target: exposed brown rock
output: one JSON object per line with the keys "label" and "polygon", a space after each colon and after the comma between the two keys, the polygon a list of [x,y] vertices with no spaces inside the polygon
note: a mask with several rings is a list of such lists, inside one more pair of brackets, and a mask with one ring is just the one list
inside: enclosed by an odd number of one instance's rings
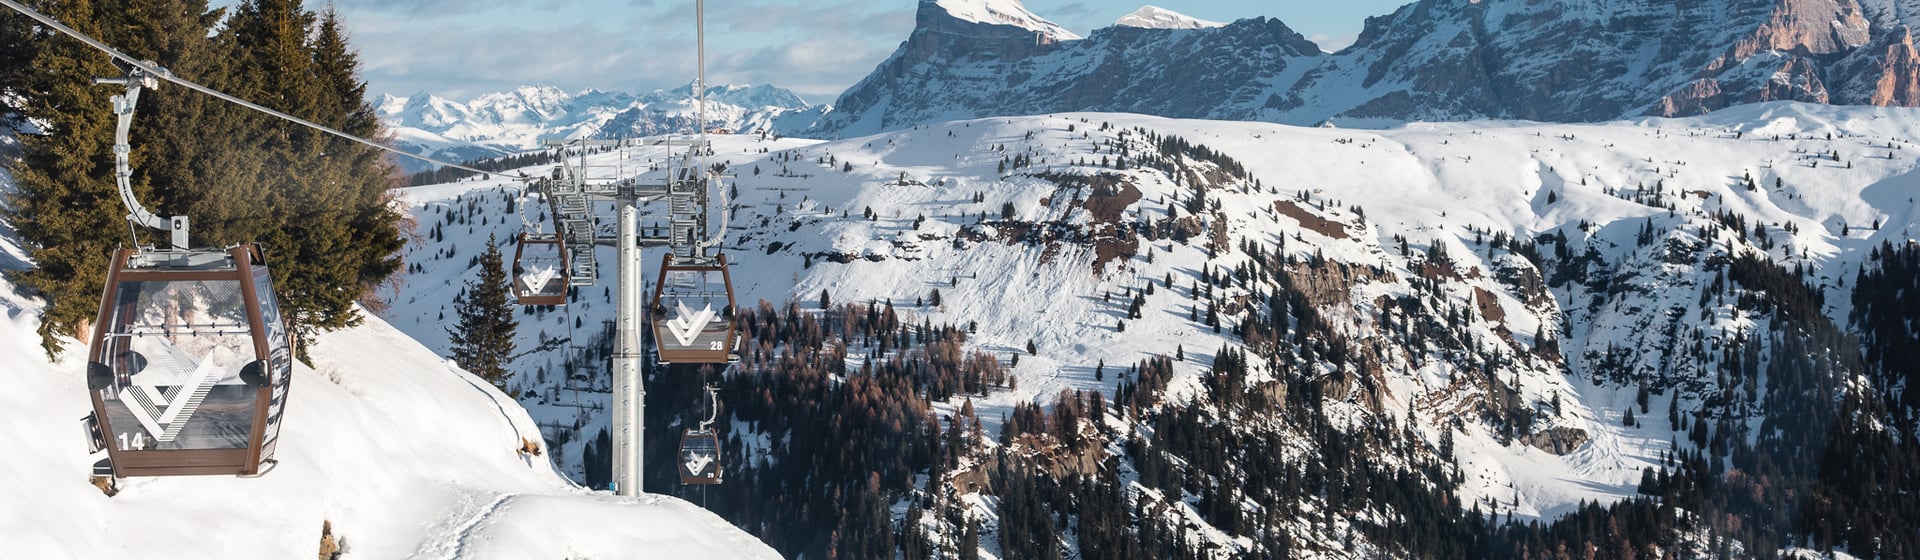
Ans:
{"label": "exposed brown rock", "polygon": [[1546,452],[1562,456],[1572,453],[1588,441],[1589,435],[1583,430],[1565,427],[1556,427],[1529,434],[1520,439],[1526,444]]}
{"label": "exposed brown rock", "polygon": [[1277,200],[1274,204],[1276,211],[1297,221],[1302,227],[1333,239],[1346,239],[1350,237],[1343,223],[1323,218],[1291,200]]}
{"label": "exposed brown rock", "polygon": [[1743,60],[1763,51],[1772,50],[1813,54],[1829,54],[1841,52],[1864,44],[1868,41],[1870,24],[1864,16],[1859,5],[1853,0],[1778,0],[1767,22],[1759,27],[1749,38],[1735,45],[1733,55],[1735,59]]}
{"label": "exposed brown rock", "polygon": [[1329,262],[1316,266],[1304,262],[1295,264],[1288,268],[1284,278],[1290,287],[1301,292],[1309,304],[1317,308],[1322,308],[1335,305],[1347,305],[1351,302],[1353,288],[1360,283],[1378,280],[1393,281],[1392,277],[1384,273],[1376,274],[1372,268],[1352,265],[1340,262]]}
{"label": "exposed brown rock", "polygon": [[1475,303],[1480,315],[1485,318],[1488,322],[1504,326],[1506,315],[1504,310],[1499,304],[1493,293],[1483,288],[1475,286],[1474,291]]}
{"label": "exposed brown rock", "polygon": [[1911,30],[1901,26],[1890,38],[1890,43],[1883,48],[1877,76],[1868,102],[1877,106],[1890,106],[1913,107],[1920,106],[1920,55],[1915,52]]}

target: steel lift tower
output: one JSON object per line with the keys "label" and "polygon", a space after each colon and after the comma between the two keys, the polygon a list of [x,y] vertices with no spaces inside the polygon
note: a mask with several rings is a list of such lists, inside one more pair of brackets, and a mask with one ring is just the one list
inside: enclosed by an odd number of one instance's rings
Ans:
{"label": "steel lift tower", "polygon": [[[617,247],[615,346],[612,354],[611,487],[617,494],[632,496],[642,493],[644,414],[645,394],[643,364],[648,355],[642,324],[651,324],[659,363],[728,363],[736,360],[733,292],[725,256],[718,252],[727,224],[725,176],[706,162],[712,150],[707,137],[703,0],[696,1],[699,73],[696,83],[699,121],[693,134],[646,141],[597,139],[549,140],[546,145],[562,151],[562,164],[555,176],[538,184],[553,219],[553,232],[531,222],[522,237],[522,249],[536,245],[555,251],[555,257],[537,262],[559,264],[542,269],[522,253],[515,254],[515,293],[525,305],[565,304],[572,287],[593,285],[601,279],[596,247]],[[659,279],[650,296],[643,291],[641,247],[665,247]],[[666,164],[638,163],[628,158],[630,150],[643,147],[667,148]],[[610,231],[601,227],[595,208],[610,202],[617,211],[617,225]],[[720,224],[709,237],[710,196],[720,197]],[[666,209],[642,227],[642,207],[661,202]]]}

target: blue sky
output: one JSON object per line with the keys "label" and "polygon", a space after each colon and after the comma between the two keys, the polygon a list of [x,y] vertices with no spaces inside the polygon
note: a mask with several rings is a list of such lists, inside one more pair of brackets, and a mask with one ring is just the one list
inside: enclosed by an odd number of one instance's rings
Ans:
{"label": "blue sky", "polygon": [[[548,84],[573,92],[589,88],[638,92],[675,87],[693,81],[693,0],[333,0],[360,51],[370,92],[403,96],[422,91],[457,100],[528,84]],[[707,10],[710,83],[770,83],[794,90],[814,102],[829,102],[892,53],[912,29],[916,0],[709,0]],[[1150,3],[1203,19],[1225,21],[1262,16],[1278,18],[1331,51],[1351,43],[1367,16],[1384,15],[1412,0],[1142,0],[1141,4],[1103,0],[1024,0],[1030,11],[1084,35]],[[306,0],[310,7],[325,7],[327,0]],[[236,0],[213,0],[214,6],[231,5]]]}

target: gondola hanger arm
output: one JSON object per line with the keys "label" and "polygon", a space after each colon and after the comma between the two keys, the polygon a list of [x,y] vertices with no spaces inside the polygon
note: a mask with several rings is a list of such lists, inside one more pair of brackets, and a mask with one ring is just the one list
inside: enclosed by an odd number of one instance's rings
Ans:
{"label": "gondola hanger arm", "polygon": [[[129,212],[126,218],[134,224],[169,232],[172,249],[182,251],[190,248],[188,216],[160,217],[149,210],[138,200],[131,186],[130,145],[130,128],[141,91],[146,88],[157,88],[159,82],[155,73],[137,65],[128,71],[124,78],[95,78],[95,84],[125,85],[125,93],[111,97],[112,108],[116,118],[114,152],[116,188]],[[166,72],[149,62],[145,66],[151,66],[161,73]]]}

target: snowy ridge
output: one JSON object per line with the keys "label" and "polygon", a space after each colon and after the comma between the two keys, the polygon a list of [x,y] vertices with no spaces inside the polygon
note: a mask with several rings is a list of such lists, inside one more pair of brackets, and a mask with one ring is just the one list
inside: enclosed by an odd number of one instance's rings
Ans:
{"label": "snowy ridge", "polygon": [[[1568,125],[1508,122],[1409,125],[1377,132],[1099,114],[1069,114],[960,121],[835,142],[721,137],[714,148],[741,179],[728,248],[741,301],[812,302],[824,289],[837,301],[892,301],[906,320],[979,324],[968,345],[1000,354],[1020,353],[1017,387],[972,400],[990,431],[997,431],[999,414],[1024,401],[1048,402],[1063,389],[1114,391],[1116,378],[1095,379],[1095,363],[1116,367],[1185,348],[1167,395],[1182,402],[1201,398],[1211,352],[1238,339],[1193,322],[1185,295],[1200,270],[1231,271],[1249,258],[1237,249],[1210,258],[1202,242],[1143,241],[1138,253],[1096,269],[1097,251],[1074,243],[1032,245],[994,240],[998,227],[981,224],[1010,207],[1015,221],[1092,227],[1094,218],[1046,174],[1117,173],[1143,192],[1124,212],[1121,222],[1160,220],[1189,190],[1159,170],[1101,166],[1114,152],[1095,149],[1139,129],[1186,138],[1239,159],[1263,186],[1212,188],[1230,236],[1268,242],[1284,237],[1288,253],[1383,271],[1319,311],[1353,333],[1375,333],[1381,298],[1437,298],[1436,316],[1471,308],[1460,330],[1478,345],[1416,361],[1423,348],[1388,348],[1375,395],[1360,387],[1330,392],[1331,408],[1353,417],[1414,411],[1430,444],[1451,428],[1466,481],[1459,498],[1493,512],[1551,520],[1584,501],[1610,502],[1632,495],[1642,469],[1657,464],[1676,432],[1634,404],[1637,383],[1654,386],[1653,406],[1691,410],[1720,388],[1683,369],[1663,326],[1675,315],[1699,325],[1711,346],[1726,334],[1763,327],[1752,315],[1700,296],[1714,273],[1704,262],[1726,250],[1765,251],[1756,241],[1699,238],[1713,212],[1731,210],[1767,226],[1771,259],[1820,269],[1832,318],[1846,316],[1842,282],[1881,241],[1904,242],[1920,224],[1920,208],[1910,198],[1920,184],[1920,111],[1775,103],[1736,108],[1700,118]],[[516,229],[498,221],[449,227],[449,242],[421,242],[408,250],[431,271],[408,282],[421,288],[395,303],[398,326],[444,349],[435,315],[465,275],[420,258]],[[1589,250],[1615,288],[1598,292],[1583,279],[1546,288],[1537,281],[1548,273],[1483,241],[1496,233],[1529,240],[1565,235],[1575,254]],[[409,190],[405,198],[427,225],[464,203],[504,213],[504,183],[475,181]],[[592,288],[569,313],[523,316],[522,347],[567,328],[568,319],[594,325],[611,314]],[[559,363],[551,353],[519,361],[518,387],[543,394],[527,404],[535,415],[572,413],[551,390],[558,381],[525,373]],[[1174,278],[1122,332],[1113,327],[1123,316],[1120,292]],[[1275,211],[1277,201],[1300,201],[1300,211],[1344,227],[1344,234],[1327,233]],[[1678,383],[1618,376],[1603,364],[1616,357],[1634,368],[1677,372]],[[1530,429],[1509,439],[1487,417],[1524,411],[1534,417]],[[1436,248],[1448,256],[1454,277],[1427,267]],[[946,296],[939,307],[913,304],[935,287]],[[1424,275],[1441,279],[1437,296],[1415,285]],[[1014,154],[1032,158],[1031,167],[999,169]],[[1636,243],[1635,231],[1651,223],[1653,244]],[[1747,190],[1738,179],[1751,174],[1765,189]],[[1622,426],[1628,408],[1650,420]],[[1681,261],[1667,247],[1700,247]],[[1558,352],[1547,352],[1536,331],[1557,342]],[[1607,349],[1631,349],[1625,357],[1602,356]],[[1407,238],[1412,256],[1402,255],[1397,238]],[[1509,389],[1518,408],[1498,403]]]}
{"label": "snowy ridge", "polygon": [[1148,5],[1119,19],[1114,24],[1120,26],[1153,29],[1198,29],[1220,27],[1226,25],[1225,23],[1203,20],[1155,6]]}
{"label": "snowy ridge", "polygon": [[42,436],[17,438],[15,452],[0,460],[0,499],[21,507],[0,508],[0,521],[14,553],[37,558],[100,558],[136,550],[155,557],[310,557],[318,547],[321,523],[327,520],[353,556],[388,558],[645,557],[662,553],[721,558],[778,558],[763,544],[694,505],[669,497],[622,498],[579,488],[556,474],[544,457],[517,456],[518,437],[539,437],[531,418],[503,394],[453,367],[375,317],[359,328],[321,335],[314,351],[316,369],[297,365],[276,468],[262,478],[174,477],[125,480],[120,495],[108,499],[86,481],[94,458],[87,455],[74,421],[88,410],[77,343],[59,362],[46,363],[38,345],[34,315],[0,318],[1,361],[14,387],[0,398],[0,421],[17,432]]}
{"label": "snowy ridge", "polygon": [[1082,37],[1030,12],[1020,0],[921,0],[935,3],[948,14],[961,20],[995,25],[1008,25],[1031,30],[1058,41],[1082,39]]}

